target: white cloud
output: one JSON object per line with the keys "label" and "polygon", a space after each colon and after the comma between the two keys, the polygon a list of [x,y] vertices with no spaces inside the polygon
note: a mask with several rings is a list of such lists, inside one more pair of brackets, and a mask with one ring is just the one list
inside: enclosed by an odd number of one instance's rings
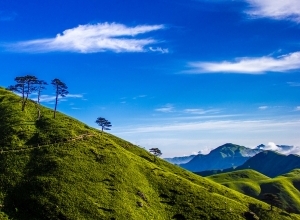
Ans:
{"label": "white cloud", "polygon": [[250,15],[256,17],[268,17],[274,19],[285,19],[294,21],[298,23],[300,23],[300,1],[298,0],[245,0],[253,7],[249,10],[245,12],[249,14]]}
{"label": "white cloud", "polygon": [[300,120],[288,121],[283,122],[274,120],[221,120],[219,121],[206,121],[174,123],[149,126],[133,128],[123,129],[127,131],[121,132],[122,133],[142,133],[161,132],[180,131],[178,132],[187,131],[206,131],[210,130],[216,132],[237,132],[246,131],[250,133],[258,133],[266,131],[269,132],[271,128],[273,131],[280,130],[285,127],[289,126],[290,127],[300,128]]}
{"label": "white cloud", "polygon": [[200,115],[207,114],[211,114],[209,113],[213,114],[218,113],[221,111],[218,109],[211,109],[207,110],[201,109],[185,109],[184,112],[186,113]]}
{"label": "white cloud", "polygon": [[69,94],[65,96],[68,98],[81,98],[84,96],[81,94]]}
{"label": "white cloud", "polygon": [[300,87],[300,83],[298,82],[287,82],[288,85],[294,87]]}
{"label": "white cloud", "polygon": [[122,24],[114,23],[99,23],[92,25],[93,24],[81,25],[75,28],[65,30],[62,34],[57,34],[55,38],[41,39],[20,42],[6,45],[9,50],[25,52],[50,52],[55,51],[85,53],[92,53],[109,51],[116,52],[146,52],[145,46],[152,44],[157,43],[157,40],[150,38],[137,38],[136,35],[145,34],[149,32],[164,29],[164,25],[141,25],[133,27],[128,27]]}
{"label": "white cloud", "polygon": [[[47,103],[55,101],[56,97],[57,96],[51,95],[41,95],[40,98],[40,102]],[[61,101],[66,101],[67,98],[83,98],[83,95],[81,94],[69,94],[67,95],[63,98],[58,99]],[[37,99],[37,97],[35,97],[32,99],[36,101]]]}
{"label": "white cloud", "polygon": [[275,58],[267,56],[255,58],[248,58],[250,57],[236,59],[236,61],[232,62],[227,61],[217,62],[192,62],[188,64],[192,69],[184,72],[189,73],[226,73],[249,74],[261,74],[267,72],[286,72],[292,70],[300,69],[300,52],[296,52],[288,54]]}
{"label": "white cloud", "polygon": [[146,98],[148,96],[146,95],[141,95],[131,98],[135,100],[136,99],[142,98]]}
{"label": "white cloud", "polygon": [[160,47],[155,47],[157,48],[151,47],[149,47],[150,51],[154,52],[169,53],[169,51],[166,47],[165,49]]}
{"label": "white cloud", "polygon": [[287,148],[281,147],[280,145],[276,145],[274,142],[270,142],[266,145],[265,145],[263,149],[266,150],[270,150],[278,152],[282,154],[288,155],[291,154],[299,154],[300,156],[300,147],[296,146],[290,146]]}
{"label": "white cloud", "polygon": [[155,109],[155,111],[166,113],[173,112],[174,110],[174,106],[170,104],[168,104],[160,108]]}
{"label": "white cloud", "polygon": [[264,110],[268,109],[268,106],[261,106],[257,109]]}
{"label": "white cloud", "polygon": [[280,149],[274,142],[270,142],[262,149],[266,150],[279,151]]}

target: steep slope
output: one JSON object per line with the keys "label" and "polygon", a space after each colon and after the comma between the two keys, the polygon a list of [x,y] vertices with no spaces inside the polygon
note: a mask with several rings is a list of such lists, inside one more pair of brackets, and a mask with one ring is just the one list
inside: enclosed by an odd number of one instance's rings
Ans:
{"label": "steep slope", "polygon": [[289,173],[277,177],[272,179],[257,172],[257,171],[246,169],[247,170],[242,170],[219,174],[214,175],[207,177],[209,179],[219,183],[227,187],[235,190],[242,193],[262,200],[264,199],[263,194],[268,193],[277,194],[279,197],[283,205],[282,207],[289,211],[300,213],[300,169],[293,170]]}
{"label": "steep slope", "polygon": [[251,157],[263,150],[257,149],[252,149],[237,145],[229,143],[212,150],[208,155],[198,155],[189,162],[180,166],[186,169],[194,172],[198,172],[208,170],[214,170],[225,169],[241,165]]}
{"label": "steep slope", "polygon": [[232,190],[173,165],[150,154],[146,151],[128,142],[106,133],[101,134],[99,131],[65,115],[58,113],[56,120],[52,119],[52,111],[42,107],[42,118],[37,121],[36,117],[37,113],[35,104],[30,101],[24,112],[20,111],[20,98],[12,93],[0,88],[0,183],[0,219],[97,219],[163,219],[243,219],[250,207],[256,207],[255,212],[267,219],[300,219],[300,216],[287,214],[276,210],[270,213],[266,204]]}
{"label": "steep slope", "polygon": [[193,159],[196,155],[190,155],[188,156],[177,157],[169,158],[165,158],[163,159],[173,164],[183,164],[187,163]]}

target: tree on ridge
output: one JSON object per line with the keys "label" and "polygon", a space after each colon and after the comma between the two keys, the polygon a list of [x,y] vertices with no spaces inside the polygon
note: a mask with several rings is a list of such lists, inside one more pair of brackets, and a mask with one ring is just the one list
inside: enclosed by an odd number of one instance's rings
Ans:
{"label": "tree on ridge", "polygon": [[154,159],[155,161],[156,159],[156,157],[160,157],[162,154],[161,150],[158,148],[152,148],[148,150],[155,156]]}
{"label": "tree on ridge", "polygon": [[53,117],[56,118],[56,114],[58,101],[59,96],[62,97],[64,97],[69,93],[67,89],[68,89],[68,88],[65,83],[64,83],[60,80],[56,78],[52,80],[51,83],[54,87],[56,95],[55,98],[55,102],[54,113]]}
{"label": "tree on ridge", "polygon": [[110,124],[112,123],[110,122],[104,118],[102,117],[98,117],[96,121],[97,124],[102,128],[101,131],[101,135],[103,132],[103,130],[112,130],[109,128],[113,125]]}
{"label": "tree on ridge", "polygon": [[24,111],[29,95],[37,90],[36,83],[38,79],[35,76],[31,75],[27,75],[25,76],[17,77],[14,79],[16,82],[16,84],[14,85],[9,86],[7,89],[21,94],[22,96],[22,111]]}

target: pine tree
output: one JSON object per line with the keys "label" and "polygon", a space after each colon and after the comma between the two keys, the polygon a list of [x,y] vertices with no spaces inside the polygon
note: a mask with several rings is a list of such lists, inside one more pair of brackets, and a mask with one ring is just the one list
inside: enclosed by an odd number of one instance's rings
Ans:
{"label": "pine tree", "polygon": [[22,96],[22,111],[24,111],[29,95],[37,90],[36,84],[38,80],[37,77],[36,77],[32,75],[27,75],[25,76],[17,77],[14,79],[16,83],[15,85],[12,85],[7,88],[8,90],[16,92],[21,94]]}
{"label": "pine tree", "polygon": [[110,122],[104,118],[100,117],[98,117],[96,121],[96,122],[102,129],[101,128],[101,133],[103,133],[103,130],[112,130],[109,128],[113,125],[110,124],[112,123]]}
{"label": "pine tree", "polygon": [[56,113],[57,109],[58,99],[60,97],[65,97],[69,92],[67,91],[68,87],[66,86],[67,85],[58,79],[56,78],[52,80],[51,83],[54,87],[56,95],[55,100],[54,114],[53,117],[56,118]]}

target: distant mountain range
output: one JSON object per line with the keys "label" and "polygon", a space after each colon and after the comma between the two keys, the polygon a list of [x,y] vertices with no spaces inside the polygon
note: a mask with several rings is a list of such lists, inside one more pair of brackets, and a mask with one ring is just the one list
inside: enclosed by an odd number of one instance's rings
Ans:
{"label": "distant mountain range", "polygon": [[246,169],[250,168],[270,177],[275,177],[279,175],[287,173],[294,169],[299,168],[300,168],[300,156],[298,155],[285,155],[272,151],[265,151],[258,154],[251,158],[242,165],[236,168],[235,170],[239,170]]}
{"label": "distant mountain range", "polygon": [[239,166],[246,162],[250,158],[259,153],[263,151],[262,149],[251,149],[243,146],[237,145],[231,143],[227,143],[213,150],[207,155],[198,154],[191,160],[187,163],[183,164],[180,164],[180,166],[186,169],[194,172],[198,172],[208,170],[217,170],[230,168]]}
{"label": "distant mountain range", "polygon": [[193,159],[196,155],[191,155],[189,156],[176,157],[170,158],[165,158],[163,159],[173,164],[183,164],[187,163]]}
{"label": "distant mountain range", "polygon": [[289,172],[294,169],[300,168],[300,156],[291,154],[292,155],[284,155],[277,152],[271,151],[263,151],[249,159],[243,164],[235,168],[224,169],[214,170],[208,170],[199,172],[195,172],[202,176],[208,176],[214,174],[229,172],[236,170],[252,169],[257,171],[269,177],[275,177]]}

